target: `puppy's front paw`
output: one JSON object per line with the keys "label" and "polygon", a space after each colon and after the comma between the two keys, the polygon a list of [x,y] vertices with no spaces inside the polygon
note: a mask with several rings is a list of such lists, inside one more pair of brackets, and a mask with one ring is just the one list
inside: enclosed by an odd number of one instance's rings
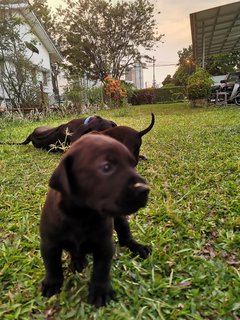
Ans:
{"label": "puppy's front paw", "polygon": [[108,288],[99,288],[92,286],[90,286],[89,293],[88,302],[93,305],[97,308],[104,306],[112,300],[116,300],[116,296],[115,292],[111,287],[111,286]]}
{"label": "puppy's front paw", "polygon": [[142,259],[146,259],[151,253],[152,251],[150,247],[145,245],[143,245],[139,243],[132,239],[127,243],[123,245],[127,247],[128,247],[131,252],[136,256],[140,256]]}
{"label": "puppy's front paw", "polygon": [[60,293],[60,290],[62,285],[62,281],[50,282],[45,281],[47,280],[43,280],[41,284],[41,291],[43,296],[49,298],[54,295]]}
{"label": "puppy's front paw", "polygon": [[148,246],[142,245],[138,243],[136,243],[136,245],[131,249],[130,249],[133,253],[133,254],[137,256],[137,255],[141,257],[142,259],[146,259],[151,253],[152,251],[150,247]]}

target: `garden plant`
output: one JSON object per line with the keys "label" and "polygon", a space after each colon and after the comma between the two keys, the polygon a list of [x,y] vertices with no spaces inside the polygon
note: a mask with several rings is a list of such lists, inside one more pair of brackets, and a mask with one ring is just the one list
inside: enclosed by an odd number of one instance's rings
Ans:
{"label": "garden plant", "polygon": [[208,105],[208,101],[210,97],[211,91],[211,86],[213,85],[213,81],[208,73],[203,69],[199,67],[198,67],[195,72],[191,74],[188,78],[187,90],[187,94],[188,98],[191,102],[192,106],[197,106],[199,107]]}

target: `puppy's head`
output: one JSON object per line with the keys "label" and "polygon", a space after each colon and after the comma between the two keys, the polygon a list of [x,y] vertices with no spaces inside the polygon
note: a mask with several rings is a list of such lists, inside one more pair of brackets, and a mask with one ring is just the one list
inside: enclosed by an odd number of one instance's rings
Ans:
{"label": "puppy's head", "polygon": [[134,157],[135,161],[136,166],[138,162],[140,149],[142,142],[141,135],[140,137],[139,132],[134,129],[130,127],[124,126],[116,126],[118,127],[110,128],[108,129],[103,131],[102,134],[106,135],[115,139],[125,145]]}
{"label": "puppy's head", "polygon": [[146,205],[149,189],[145,182],[136,172],[134,167],[135,160],[127,148],[122,144],[111,137],[95,134],[88,134],[77,141],[71,146],[54,172],[50,180],[50,187],[58,191],[62,194],[62,201],[66,201],[83,208],[85,207],[104,214],[128,214],[136,212],[139,208]]}
{"label": "puppy's head", "polygon": [[110,120],[105,119],[99,116],[95,116],[91,122],[95,127],[93,129],[96,131],[102,131],[112,127],[116,127],[117,125],[116,123]]}
{"label": "puppy's head", "polygon": [[87,125],[83,124],[76,130],[73,133],[70,137],[70,142],[72,143],[74,142],[81,137],[86,134],[94,131],[98,131],[99,132],[107,129],[112,128],[117,126],[117,124],[110,120],[105,119],[100,117],[101,116],[94,116]]}

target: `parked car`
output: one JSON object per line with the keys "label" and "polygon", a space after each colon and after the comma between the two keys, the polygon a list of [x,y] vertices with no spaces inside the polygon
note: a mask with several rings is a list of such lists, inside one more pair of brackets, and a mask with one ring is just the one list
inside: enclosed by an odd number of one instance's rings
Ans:
{"label": "parked car", "polygon": [[[217,92],[221,92],[224,93],[224,91],[227,95],[227,102],[230,103],[234,103],[238,105],[240,105],[240,71],[235,71],[237,72],[232,72],[227,74],[225,79],[220,81],[220,84],[216,85],[213,85],[212,88],[211,100],[215,100],[216,101]],[[222,100],[223,98],[223,94],[221,98]]]}

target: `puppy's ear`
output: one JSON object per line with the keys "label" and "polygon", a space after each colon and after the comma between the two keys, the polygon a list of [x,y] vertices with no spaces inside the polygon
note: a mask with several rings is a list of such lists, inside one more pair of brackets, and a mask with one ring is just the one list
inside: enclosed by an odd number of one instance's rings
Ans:
{"label": "puppy's ear", "polygon": [[72,178],[71,171],[73,163],[73,157],[69,155],[63,159],[53,173],[50,179],[49,186],[54,189],[63,193],[68,194],[71,192],[71,187],[73,183]]}

